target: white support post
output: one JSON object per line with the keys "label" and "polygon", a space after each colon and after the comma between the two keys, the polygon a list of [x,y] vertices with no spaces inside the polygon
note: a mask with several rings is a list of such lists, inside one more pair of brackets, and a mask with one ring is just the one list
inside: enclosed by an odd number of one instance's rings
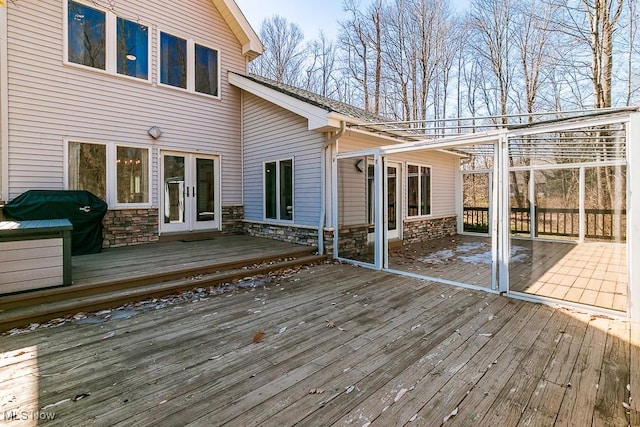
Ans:
{"label": "white support post", "polygon": [[492,260],[491,267],[491,289],[496,290],[498,288],[499,241],[498,243],[499,235],[498,230],[499,206],[498,202],[500,198],[496,193],[501,186],[501,175],[499,172],[501,163],[500,158],[501,150],[499,141],[494,143],[494,150],[493,173],[489,173],[489,198],[490,202],[489,215],[489,234],[491,238],[491,256]]}
{"label": "white support post", "polygon": [[508,136],[504,133],[500,138],[499,144],[500,146],[500,159],[501,163],[498,171],[501,177],[501,185],[498,192],[500,196],[500,204],[498,224],[499,228],[498,235],[499,248],[500,252],[499,261],[499,292],[508,292],[509,288],[510,237],[510,207],[509,168],[509,155]]}
{"label": "white support post", "polygon": [[8,7],[16,6],[12,4],[4,7],[0,6],[0,200],[8,201],[10,196],[9,193],[9,155],[8,151],[9,145],[9,116],[8,109],[9,105],[8,94]]}
{"label": "white support post", "polygon": [[633,322],[640,323],[640,172],[638,168],[640,161],[640,111],[630,114],[630,120],[628,125],[626,142],[627,158],[626,170],[627,176],[627,233],[626,237],[627,245],[628,298],[628,313]]}
{"label": "white support post", "polygon": [[460,235],[464,230],[464,181],[461,167],[461,163],[459,160],[455,176],[455,209],[457,216],[457,231]]}
{"label": "white support post", "polygon": [[579,170],[579,242],[582,243],[584,242],[586,229],[585,198],[586,194],[585,189],[585,168],[583,165]]}
{"label": "white support post", "polygon": [[530,217],[530,221],[529,225],[530,229],[530,237],[532,240],[535,238],[537,231],[536,207],[535,184],[535,172],[532,168],[528,170],[529,176],[529,199]]}
{"label": "white support post", "polygon": [[388,184],[389,183],[388,176],[388,158],[384,155],[382,158],[382,179],[383,195],[382,210],[383,220],[381,248],[381,264],[382,268],[388,268],[388,243],[389,215],[388,205],[389,201],[388,197],[389,193]]}
{"label": "white support post", "polygon": [[339,256],[339,226],[338,203],[339,192],[344,190],[338,187],[338,161],[335,155],[332,155],[332,169],[331,180],[332,184],[331,186],[332,204],[331,208],[332,212],[333,238],[333,257],[337,259]]}
{"label": "white support post", "polygon": [[375,190],[374,217],[375,230],[374,237],[374,265],[376,269],[381,270],[383,266],[382,248],[384,236],[384,217],[383,202],[384,198],[383,191],[383,164],[383,160],[379,154],[375,152],[374,157],[374,186]]}

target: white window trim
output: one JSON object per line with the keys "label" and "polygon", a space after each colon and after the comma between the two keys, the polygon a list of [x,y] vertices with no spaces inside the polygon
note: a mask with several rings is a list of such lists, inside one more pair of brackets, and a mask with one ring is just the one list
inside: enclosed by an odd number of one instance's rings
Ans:
{"label": "white window trim", "polygon": [[[105,13],[105,69],[100,69],[69,61],[68,56],[68,45],[69,41],[68,36],[68,12],[69,0],[64,0],[63,15],[63,65],[80,69],[117,77],[133,81],[152,84],[152,25],[134,18],[130,18],[125,16],[117,15],[108,9],[84,0],[74,0],[74,2],[96,9]],[[144,25],[148,28],[148,35],[147,40],[148,44],[147,57],[147,78],[145,79],[121,74],[117,72],[117,18],[121,18]]]}
{"label": "white window trim", "polygon": [[[405,170],[407,195],[406,198],[406,219],[426,218],[433,217],[433,169],[432,165],[411,162],[407,162]],[[429,198],[430,198],[429,202],[430,212],[427,214],[423,214],[422,212],[418,215],[410,215],[409,212],[409,176],[410,178],[409,170],[409,166],[417,166],[420,176],[420,168],[425,167],[429,169]],[[422,204],[421,205],[422,198],[421,191],[418,191],[418,208],[420,211]],[[420,189],[420,180],[418,176],[418,184]]]}
{"label": "white window trim", "polygon": [[[262,168],[262,199],[263,201],[262,206],[263,210],[262,215],[264,223],[283,224],[290,224],[295,223],[295,159],[292,157],[288,158],[283,158],[275,160],[271,160],[263,161]],[[292,192],[292,219],[290,220],[280,219],[281,215],[280,208],[280,196],[281,192],[280,183],[280,162],[290,160],[292,163],[292,176],[291,180]],[[265,167],[267,163],[276,163],[276,214],[277,218],[266,218],[266,180]]]}
{"label": "white window trim", "polygon": [[[157,53],[156,51],[157,65],[156,79],[158,87],[166,88],[205,97],[211,99],[215,99],[220,100],[222,87],[221,80],[221,59],[222,53],[220,49],[208,44],[201,42],[175,31],[165,31],[159,27],[156,36]],[[187,65],[186,70],[187,76],[187,87],[183,88],[162,83],[161,80],[162,58],[161,45],[161,37],[162,33],[185,40],[187,47]],[[217,68],[218,84],[217,91],[218,95],[212,95],[196,91],[195,88],[195,44],[216,51],[218,55]]]}
{"label": "white window trim", "polygon": [[[64,171],[63,175],[64,181],[64,188],[69,191],[69,144],[73,143],[102,145],[106,147],[106,199],[109,209],[125,209],[148,208],[152,207],[152,154],[151,147],[134,144],[121,144],[109,142],[105,142],[91,141],[78,138],[64,138],[64,159],[63,163]],[[145,203],[117,203],[117,166],[116,162],[117,156],[117,147],[126,147],[147,150],[148,154],[148,195],[149,201]]]}

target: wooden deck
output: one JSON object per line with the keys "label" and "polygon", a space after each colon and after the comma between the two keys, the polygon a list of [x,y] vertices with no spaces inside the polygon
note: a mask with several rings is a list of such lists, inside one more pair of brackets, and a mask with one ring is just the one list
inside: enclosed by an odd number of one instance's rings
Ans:
{"label": "wooden deck", "polygon": [[78,426],[145,425],[241,426],[416,425],[422,426],[611,425],[640,425],[640,326],[469,290],[346,265],[326,264],[308,268],[263,288],[230,293],[156,310],[141,311],[132,317],[95,324],[71,324],[15,336],[0,336],[0,415],[25,414],[33,426],[34,412],[42,425]]}
{"label": "wooden deck", "polygon": [[[627,309],[627,278],[626,245],[620,244],[591,242],[578,244],[567,242],[536,241],[517,239],[511,239],[510,290],[623,312]],[[390,268],[485,287],[491,287],[491,242],[489,238],[463,235],[458,235],[429,242],[396,248],[390,254]]]}
{"label": "wooden deck", "polygon": [[176,271],[233,263],[240,265],[267,257],[287,256],[294,252],[313,248],[275,240],[241,235],[230,235],[226,236],[190,241],[176,241],[107,249],[101,253],[72,257],[73,284],[93,284],[170,273]]}

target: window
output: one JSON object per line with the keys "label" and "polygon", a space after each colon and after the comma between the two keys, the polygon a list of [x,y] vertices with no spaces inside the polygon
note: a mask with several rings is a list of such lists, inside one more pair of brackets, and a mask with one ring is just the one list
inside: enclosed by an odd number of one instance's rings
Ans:
{"label": "window", "polygon": [[149,150],[145,148],[118,146],[114,144],[102,144],[78,142],[68,142],[68,189],[73,190],[87,190],[104,200],[110,205],[150,204],[149,189]]}
{"label": "window", "polygon": [[161,65],[160,74],[160,82],[167,85],[183,88],[187,89],[187,41],[183,39],[161,32],[160,41],[160,61]]}
{"label": "window", "polygon": [[70,0],[68,8],[68,61],[87,66],[104,70],[106,69],[106,13],[93,8]]}
{"label": "window", "polygon": [[106,201],[106,146],[104,145],[70,142],[69,146],[68,163],[69,189],[74,190],[86,190],[91,192],[102,199]]}
{"label": "window", "polygon": [[407,168],[408,170],[407,177],[408,205],[407,214],[409,217],[431,215],[431,168],[429,167],[409,164]]}
{"label": "window", "polygon": [[143,79],[148,79],[148,54],[149,48],[148,27],[122,18],[117,18],[117,73],[120,74]]}
{"label": "window", "polygon": [[148,175],[149,166],[148,161],[148,150],[139,148],[118,146],[117,150],[116,165],[117,203],[145,203],[149,202]]}
{"label": "window", "polygon": [[195,47],[195,88],[196,92],[217,96],[218,96],[218,51],[196,44]]}
{"label": "window", "polygon": [[159,83],[166,85],[185,89],[189,91],[219,97],[219,51],[164,32],[160,32],[160,50]]}
{"label": "window", "polygon": [[115,16],[112,12],[98,9],[76,1],[69,0],[67,14],[67,62],[105,71],[112,74],[118,74],[145,80],[149,80],[149,27],[136,22]]}
{"label": "window", "polygon": [[265,163],[264,168],[264,188],[265,204],[264,206],[265,218],[270,219],[293,221],[293,160],[289,159]]}

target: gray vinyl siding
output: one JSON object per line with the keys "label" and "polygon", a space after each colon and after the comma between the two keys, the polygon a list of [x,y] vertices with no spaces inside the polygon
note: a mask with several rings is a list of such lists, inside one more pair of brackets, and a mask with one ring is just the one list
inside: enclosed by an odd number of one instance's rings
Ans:
{"label": "gray vinyl siding", "polygon": [[[241,182],[240,91],[227,83],[227,71],[246,73],[246,61],[239,43],[217,10],[209,0],[180,1],[170,2],[159,0],[117,2],[115,10],[118,15],[150,26],[151,48],[150,83],[108,74],[63,63],[63,19],[67,18],[63,0],[40,0],[36,1],[21,1],[8,9],[9,147],[9,193],[10,199],[29,189],[64,189],[64,140],[127,144],[152,148],[152,204],[158,205],[158,154],[161,149],[219,155],[222,160],[222,205],[238,205],[242,203]],[[156,85],[158,60],[157,55],[158,30],[190,38],[196,42],[220,50],[221,100]],[[164,132],[160,139],[152,140],[146,130],[156,125]]]}
{"label": "gray vinyl siding", "polygon": [[339,225],[361,225],[367,223],[367,192],[366,181],[367,177],[366,172],[359,172],[354,165],[360,159],[354,158],[338,160],[338,221]]}
{"label": "gray vinyl siding", "polygon": [[245,219],[253,221],[264,221],[263,176],[264,162],[293,158],[294,166],[294,224],[315,227],[319,224],[321,204],[321,155],[324,138],[323,134],[308,130],[306,119],[251,94],[245,92],[244,101],[243,133],[244,137],[244,207]]}
{"label": "gray vinyl siding", "polygon": [[[431,217],[456,215],[455,197],[456,193],[455,181],[456,171],[459,167],[459,157],[434,150],[422,150],[389,156],[389,161],[400,163],[402,167],[401,175],[402,189],[402,217],[406,218],[407,189],[406,176],[406,163],[419,164],[431,167],[432,186]],[[342,160],[349,165],[340,165],[347,171],[345,175],[349,177],[347,187],[349,196],[340,196],[339,216],[345,220],[344,224],[360,224],[366,222],[366,211],[360,207],[366,205],[366,173],[356,173],[353,165],[358,159]],[[375,141],[357,134],[349,133],[340,139],[338,150],[342,153],[372,148],[377,145],[390,145],[390,141]],[[343,197],[348,199],[343,201]]]}

